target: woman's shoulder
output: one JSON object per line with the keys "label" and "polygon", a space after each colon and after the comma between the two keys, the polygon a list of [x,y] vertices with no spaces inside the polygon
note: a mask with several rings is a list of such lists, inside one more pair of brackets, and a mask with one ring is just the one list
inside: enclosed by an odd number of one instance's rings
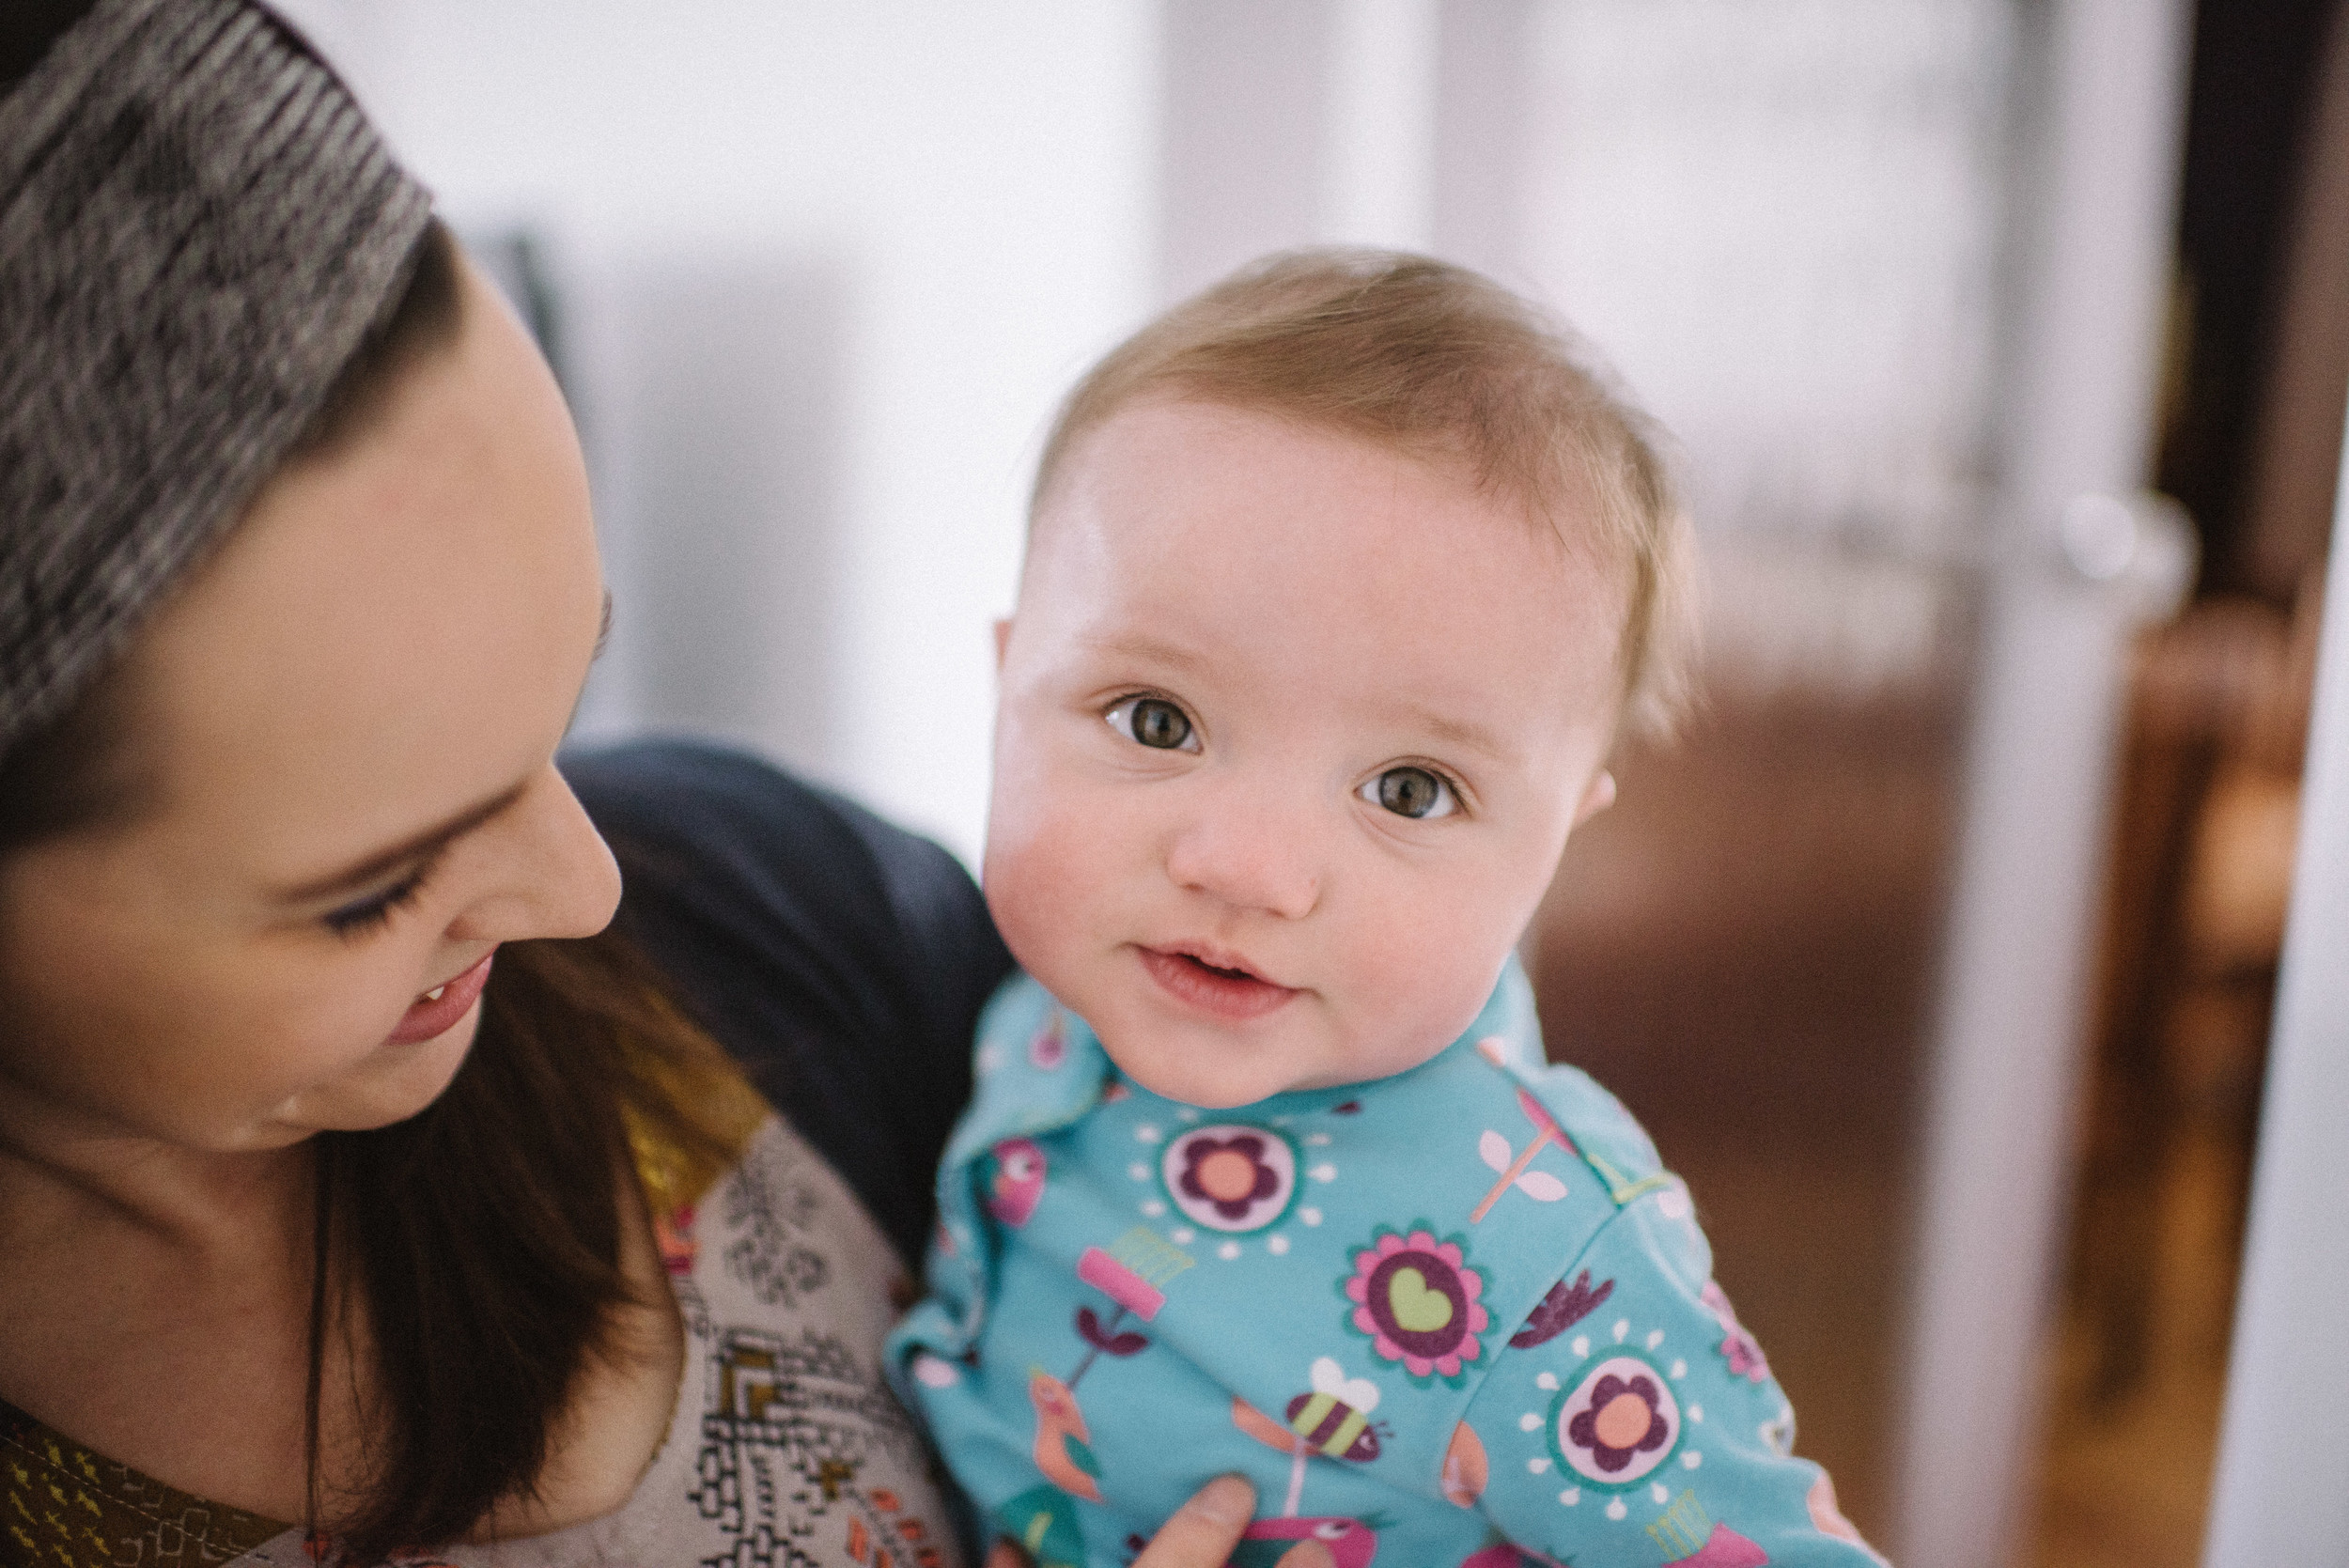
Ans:
{"label": "woman's shoulder", "polygon": [[950,853],[844,799],[740,753],[697,742],[643,742],[565,756],[563,770],[620,861],[627,881],[617,924],[675,986],[677,999],[742,1065],[760,1090],[840,1172],[907,1258],[918,1257],[932,1217],[931,1175],[947,1133],[970,1092],[969,1044],[980,1007],[1011,965],[974,883]]}

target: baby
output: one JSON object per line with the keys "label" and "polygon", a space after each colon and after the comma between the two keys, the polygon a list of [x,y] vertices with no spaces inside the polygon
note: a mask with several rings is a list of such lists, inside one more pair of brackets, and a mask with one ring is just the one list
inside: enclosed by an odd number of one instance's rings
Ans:
{"label": "baby", "polygon": [[1041,461],[1016,615],[999,628],[1000,704],[984,886],[1021,967],[982,1019],[976,1097],[947,1148],[927,1297],[893,1337],[890,1361],[988,1525],[1045,1566],[1114,1568],[1207,1477],[1248,1472],[1267,1506],[1232,1561],[1243,1568],[1409,1568],[1873,1562],[1815,1466],[1791,1458],[1793,1414],[1717,1284],[1688,1194],[1621,1106],[1576,1069],[1545,1065],[1529,988],[1512,955],[1573,830],[1613,798],[1605,763],[1619,729],[1671,704],[1688,574],[1685,528],[1641,427],[1525,304],[1468,272],[1411,256],[1321,251],[1272,258],[1175,309],[1109,355],[1071,393]]}

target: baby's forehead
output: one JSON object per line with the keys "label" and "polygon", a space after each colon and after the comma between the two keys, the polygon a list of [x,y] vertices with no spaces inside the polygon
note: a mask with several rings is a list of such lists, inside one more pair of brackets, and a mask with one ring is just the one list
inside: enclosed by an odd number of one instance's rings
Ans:
{"label": "baby's forehead", "polygon": [[1576,690],[1618,686],[1621,637],[1631,589],[1628,564],[1610,559],[1595,533],[1515,498],[1449,454],[1416,452],[1325,427],[1228,409],[1173,406],[1119,415],[1076,451],[1038,510],[1020,612],[1097,628],[1110,643],[1186,644],[1194,655],[1242,662],[1233,649],[1261,650],[1263,669],[1329,665],[1361,672],[1350,687],[1408,674],[1433,690],[1456,689],[1464,700],[1501,681],[1530,696],[1551,674]]}
{"label": "baby's forehead", "polygon": [[[1635,567],[1628,552],[1599,525],[1600,504],[1580,486],[1543,497],[1486,472],[1456,443],[1383,437],[1270,409],[1190,398],[1158,397],[1126,405],[1072,442],[1050,484],[1038,494],[1029,525],[1029,556],[1066,538],[1069,521],[1112,549],[1157,540],[1172,544],[1226,520],[1253,532],[1294,536],[1294,564],[1306,570],[1376,548],[1378,540],[1341,525],[1347,508],[1369,512],[1392,496],[1405,504],[1419,530],[1454,551],[1504,553],[1572,579],[1587,590],[1631,589]],[[1198,569],[1215,569],[1211,554],[1197,563]]]}
{"label": "baby's forehead", "polygon": [[1306,488],[1334,489],[1401,481],[1461,504],[1455,513],[1505,520],[1595,558],[1609,552],[1595,520],[1601,506],[1587,486],[1565,484],[1540,495],[1520,480],[1495,474],[1458,440],[1360,429],[1280,408],[1184,396],[1158,396],[1128,402],[1070,440],[1035,498],[1031,513],[1031,533],[1042,529],[1075,489],[1098,505],[1105,481],[1112,488],[1143,473],[1161,479],[1188,473],[1230,473],[1236,485],[1291,477]]}

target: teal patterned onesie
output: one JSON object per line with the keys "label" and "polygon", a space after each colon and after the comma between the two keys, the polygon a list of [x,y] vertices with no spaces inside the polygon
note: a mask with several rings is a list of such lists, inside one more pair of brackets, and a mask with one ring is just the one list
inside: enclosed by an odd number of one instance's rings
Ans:
{"label": "teal patterned onesie", "polygon": [[1228,1470],[1256,1483],[1260,1514],[1231,1562],[1243,1568],[1517,1568],[1521,1560],[1590,1568],[1881,1563],[1839,1514],[1823,1471],[1792,1456],[1793,1413],[1718,1284],[1688,1194],[1621,1105],[1576,1069],[1544,1065],[1530,990],[1514,960],[1469,1032],[1419,1068],[1368,1083],[1286,1093],[1236,1110],[1203,1110],[1158,1097],[1121,1078],[1089,1028],[1023,975],[1008,980],[981,1019],[976,1098],[947,1146],[926,1298],[891,1338],[887,1360],[976,1506],[1046,1568],[1119,1568],[1199,1484]]}

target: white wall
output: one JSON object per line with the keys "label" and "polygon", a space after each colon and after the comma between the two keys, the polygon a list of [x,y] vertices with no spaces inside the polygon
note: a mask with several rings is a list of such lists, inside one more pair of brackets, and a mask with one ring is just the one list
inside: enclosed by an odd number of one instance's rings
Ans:
{"label": "white wall", "polygon": [[982,828],[992,686],[988,624],[1011,603],[1025,474],[1055,398],[1086,362],[1133,325],[1153,297],[1157,9],[1145,0],[708,1],[660,8],[606,0],[295,0],[288,8],[343,66],[399,150],[462,227],[529,224],[548,239],[569,310],[574,389],[590,444],[621,622],[583,728],[610,734],[646,722],[719,732],[796,763],[974,856]]}
{"label": "white wall", "polygon": [[1979,482],[2006,8],[1996,0],[1334,0],[708,1],[658,8],[609,0],[290,0],[456,221],[480,233],[524,224],[546,238],[566,306],[567,364],[589,446],[621,622],[581,721],[584,736],[676,726],[732,737],[814,772],[974,854],[983,820],[989,682],[985,624],[1011,599],[1021,492],[1037,432],[1066,380],[1151,306],[1270,246],[1327,239],[1437,246],[1533,287],[1591,334],[1686,444],[1700,518],[1709,529],[1824,530],[1935,547],[1964,524]]}
{"label": "white wall", "polygon": [[1158,269],[1161,301],[1185,297],[1268,251],[1314,243],[1348,243],[1423,251],[1434,244],[1435,154],[1442,21],[1437,0],[1167,0],[1162,10],[1159,92],[1163,130],[1152,199],[1159,215]]}
{"label": "white wall", "polygon": [[1985,464],[1988,354],[1999,304],[1994,287],[2004,204],[2009,6],[1994,0],[1566,0],[1534,8],[1525,31],[1525,70],[1538,85],[1524,107],[1516,262],[1531,284],[1591,337],[1684,446],[1695,516],[1703,529],[1841,536],[1931,554],[1978,528]]}

